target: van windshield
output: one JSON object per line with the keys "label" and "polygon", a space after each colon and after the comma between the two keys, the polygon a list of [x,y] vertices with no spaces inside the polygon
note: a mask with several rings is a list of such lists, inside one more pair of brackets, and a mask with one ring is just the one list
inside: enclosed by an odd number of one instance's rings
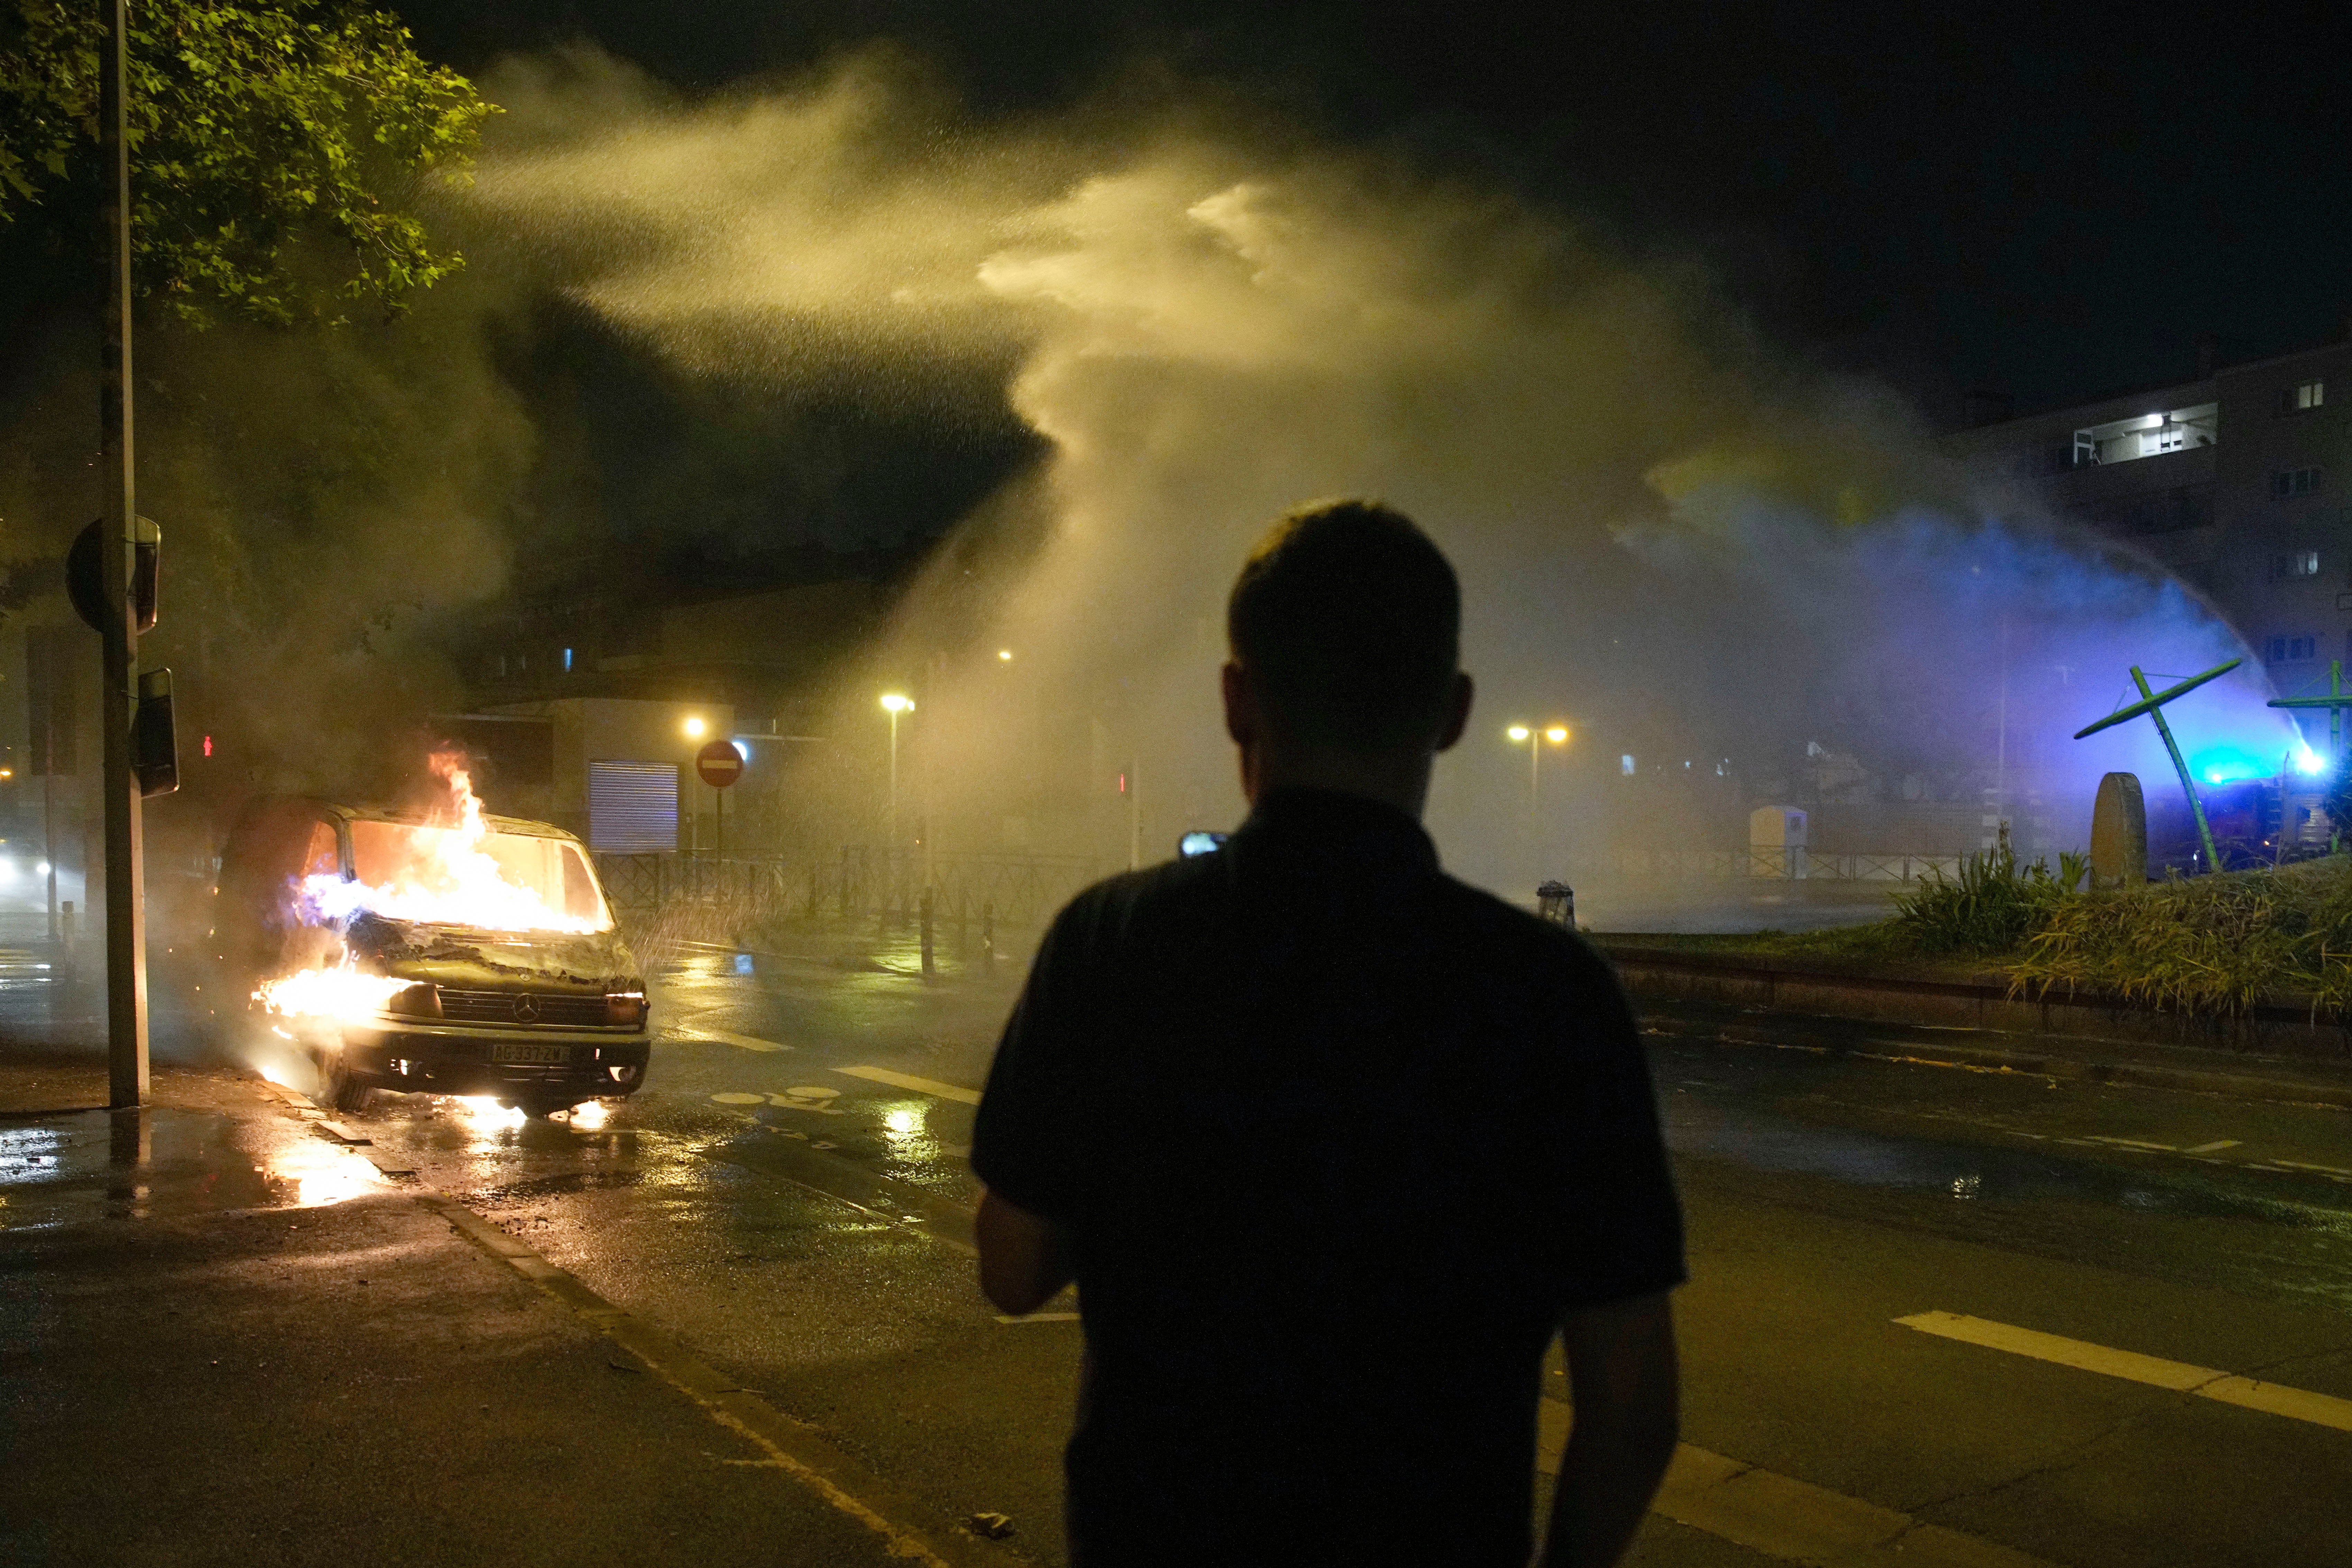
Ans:
{"label": "van windshield", "polygon": [[614,923],[586,858],[571,840],[483,829],[476,831],[372,820],[352,820],[350,826],[356,889],[345,889],[352,903],[390,919],[488,930],[601,932]]}

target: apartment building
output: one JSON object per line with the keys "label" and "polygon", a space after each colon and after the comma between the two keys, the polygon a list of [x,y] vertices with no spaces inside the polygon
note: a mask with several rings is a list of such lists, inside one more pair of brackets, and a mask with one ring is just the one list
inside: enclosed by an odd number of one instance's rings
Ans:
{"label": "apartment building", "polygon": [[2335,342],[2222,367],[2205,351],[2197,378],[1977,426],[1945,437],[1944,448],[2021,510],[2046,510],[2089,524],[2160,563],[2209,597],[2240,632],[2282,692],[2324,689],[2329,660],[2352,660],[2352,331]]}

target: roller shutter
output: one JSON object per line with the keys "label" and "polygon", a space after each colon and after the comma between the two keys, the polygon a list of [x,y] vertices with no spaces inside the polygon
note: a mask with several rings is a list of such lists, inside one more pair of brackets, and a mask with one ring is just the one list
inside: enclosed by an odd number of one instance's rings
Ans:
{"label": "roller shutter", "polygon": [[679,768],[677,763],[593,759],[588,764],[590,844],[597,851],[622,853],[674,852],[677,847]]}

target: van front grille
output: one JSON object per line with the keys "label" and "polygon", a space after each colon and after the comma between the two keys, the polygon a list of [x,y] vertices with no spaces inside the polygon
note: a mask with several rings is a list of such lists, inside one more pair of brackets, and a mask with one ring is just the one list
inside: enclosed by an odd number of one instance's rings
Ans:
{"label": "van front grille", "polygon": [[608,1022],[605,999],[601,994],[519,992],[444,988],[440,992],[443,1018],[457,1022],[570,1027],[604,1025]]}

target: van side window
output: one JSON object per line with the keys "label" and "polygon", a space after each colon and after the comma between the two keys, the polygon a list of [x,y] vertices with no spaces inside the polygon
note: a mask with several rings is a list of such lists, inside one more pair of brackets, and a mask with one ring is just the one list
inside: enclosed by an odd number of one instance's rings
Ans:
{"label": "van side window", "polygon": [[313,825],[300,875],[305,878],[315,875],[341,876],[341,864],[336,831],[331,824],[320,820]]}

